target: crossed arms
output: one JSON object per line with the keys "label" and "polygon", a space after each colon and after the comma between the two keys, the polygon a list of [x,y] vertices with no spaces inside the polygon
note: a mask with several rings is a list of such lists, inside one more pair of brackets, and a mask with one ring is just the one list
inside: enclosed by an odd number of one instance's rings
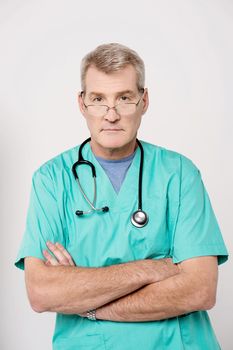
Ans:
{"label": "crossed arms", "polygon": [[44,251],[45,261],[32,257],[25,258],[25,278],[28,296],[32,307],[36,312],[51,311],[66,314],[78,314],[83,317],[87,316],[85,311],[96,308],[96,318],[114,321],[129,322],[135,322],[159,320],[184,314],[193,311],[209,309],[213,307],[215,303],[217,282],[217,258],[213,256],[207,256],[195,258],[184,261],[177,265],[173,264],[170,258],[157,260],[151,259],[135,261],[106,267],[94,268],[76,266],[68,252],[59,244],[51,244],[47,247],[54,253],[55,259],[48,251]]}

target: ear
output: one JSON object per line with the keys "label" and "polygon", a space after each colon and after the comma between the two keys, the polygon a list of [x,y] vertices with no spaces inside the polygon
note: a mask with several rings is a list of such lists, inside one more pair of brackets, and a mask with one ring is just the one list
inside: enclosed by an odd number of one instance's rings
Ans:
{"label": "ear", "polygon": [[80,111],[85,118],[86,113],[85,112],[85,108],[82,95],[81,96],[81,92],[79,92],[78,95],[78,102]]}
{"label": "ear", "polygon": [[145,88],[144,93],[143,100],[142,98],[143,102],[143,109],[142,114],[145,114],[147,110],[149,105],[149,101],[148,90],[149,89]]}

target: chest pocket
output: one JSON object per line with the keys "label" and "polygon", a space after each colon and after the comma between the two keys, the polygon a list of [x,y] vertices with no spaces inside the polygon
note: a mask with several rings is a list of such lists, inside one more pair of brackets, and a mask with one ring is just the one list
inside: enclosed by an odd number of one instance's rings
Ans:
{"label": "chest pocket", "polygon": [[160,197],[157,195],[151,198],[144,200],[143,206],[143,210],[145,210],[149,217],[147,225],[141,228],[136,228],[130,222],[129,231],[129,241],[133,251],[135,259],[157,258],[158,259],[166,257],[170,255],[171,244],[170,243],[170,237],[168,223],[168,203],[166,198]]}

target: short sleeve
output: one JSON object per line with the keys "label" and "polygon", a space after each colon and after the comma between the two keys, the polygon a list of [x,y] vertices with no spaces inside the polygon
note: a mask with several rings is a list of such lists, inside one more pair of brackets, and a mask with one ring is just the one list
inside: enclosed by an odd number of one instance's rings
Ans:
{"label": "short sleeve", "polygon": [[56,196],[54,188],[55,188],[53,179],[52,179],[46,166],[44,165],[33,174],[29,205],[27,213],[26,226],[20,248],[15,262],[15,266],[21,269],[24,269],[24,258],[28,256],[36,257],[44,260],[43,250],[47,248],[46,243],[49,239],[52,242],[58,241],[63,245],[63,231],[62,222],[59,213]]}
{"label": "short sleeve", "polygon": [[174,264],[190,258],[201,256],[208,256],[212,255],[218,257],[218,263],[220,264],[224,262],[228,259],[228,254],[212,207],[210,201],[209,197],[202,180],[200,172],[192,162],[183,156],[181,163],[181,174],[179,210],[174,234],[173,247],[173,258]]}

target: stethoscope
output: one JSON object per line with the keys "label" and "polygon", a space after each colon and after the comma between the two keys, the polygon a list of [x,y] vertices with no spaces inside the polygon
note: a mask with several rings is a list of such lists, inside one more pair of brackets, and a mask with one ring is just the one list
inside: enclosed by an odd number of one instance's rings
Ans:
{"label": "stethoscope", "polygon": [[[92,138],[88,138],[81,144],[79,148],[78,161],[73,164],[72,169],[73,174],[78,184],[80,190],[87,203],[89,204],[90,208],[88,211],[78,210],[74,213],[78,216],[81,216],[92,213],[93,211],[97,212],[101,212],[105,213],[109,211],[109,207],[105,206],[101,208],[97,208],[95,205],[96,201],[96,170],[94,164],[89,161],[84,159],[82,155],[82,151],[85,144],[89,142]],[[138,194],[138,209],[131,216],[131,221],[133,225],[139,228],[144,227],[148,222],[149,218],[145,211],[142,210],[142,174],[143,170],[144,152],[143,148],[139,140],[136,139],[138,145],[140,149],[141,154],[140,161],[139,173]],[[91,168],[94,186],[94,193],[93,200],[92,203],[85,193],[83,188],[81,184],[76,170],[77,166],[84,165],[84,164],[90,166]]]}

